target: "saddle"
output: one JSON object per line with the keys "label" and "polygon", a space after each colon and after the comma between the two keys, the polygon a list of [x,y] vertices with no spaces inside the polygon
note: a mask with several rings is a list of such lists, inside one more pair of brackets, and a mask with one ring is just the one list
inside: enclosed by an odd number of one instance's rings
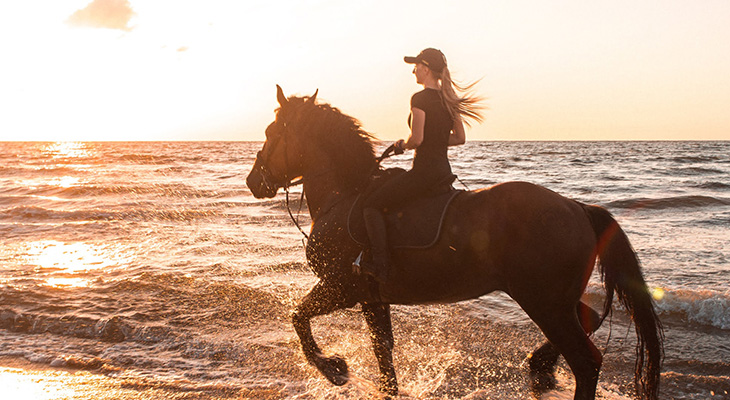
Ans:
{"label": "saddle", "polygon": [[[436,185],[425,195],[408,203],[399,209],[390,210],[384,215],[386,223],[389,247],[396,248],[424,249],[433,246],[439,238],[444,217],[449,205],[454,198],[464,190],[455,190],[451,185],[456,176],[452,175]],[[364,193],[359,195],[350,210],[347,223],[349,234],[354,241],[363,247],[367,247],[369,241],[363,217],[363,203],[367,195],[382,185],[390,179],[405,172],[402,168],[392,168],[380,172],[373,180]]]}

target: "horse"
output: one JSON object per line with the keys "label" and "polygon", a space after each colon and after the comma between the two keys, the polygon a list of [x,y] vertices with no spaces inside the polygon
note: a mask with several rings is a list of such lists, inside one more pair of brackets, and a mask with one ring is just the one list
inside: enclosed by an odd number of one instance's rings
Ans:
{"label": "horse", "polygon": [[[363,249],[349,236],[346,218],[359,193],[364,192],[374,171],[379,169],[372,135],[364,131],[358,121],[326,103],[316,101],[318,91],[311,96],[286,96],[277,84],[278,107],[274,121],[265,129],[266,139],[245,182],[256,198],[273,198],[282,187],[286,192],[291,185],[302,183],[312,223],[305,251],[307,262],[319,280],[295,308],[291,318],[306,360],[336,386],[348,383],[348,364],[339,356],[325,356],[312,335],[311,319],[360,304],[370,335],[379,370],[379,389],[387,399],[398,395],[398,387],[392,354],[394,345],[390,306],[452,303],[472,299],[500,290],[515,300],[546,336],[547,342],[529,356],[530,387],[537,395],[555,387],[554,369],[559,356],[563,356],[575,377],[574,400],[594,399],[603,356],[589,338],[611,311],[614,293],[634,322],[637,339],[634,377],[636,393],[640,399],[657,399],[663,353],[663,332],[638,259],[624,231],[605,208],[568,199],[544,187],[525,182],[509,182],[460,194],[452,200],[442,222],[442,233],[433,246],[423,249],[391,249],[391,273],[388,281],[380,285],[377,297],[372,289],[373,279],[353,269],[353,262]],[[606,292],[602,316],[580,300],[597,261]]]}

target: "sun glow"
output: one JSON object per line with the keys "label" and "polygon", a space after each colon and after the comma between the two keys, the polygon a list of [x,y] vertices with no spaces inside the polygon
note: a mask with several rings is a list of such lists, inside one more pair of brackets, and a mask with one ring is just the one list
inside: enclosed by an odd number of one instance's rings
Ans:
{"label": "sun glow", "polygon": [[188,130],[212,123],[223,123],[220,114],[235,108],[242,108],[239,99],[244,87],[230,84],[232,74],[247,75],[240,59],[215,59],[222,54],[204,50],[210,43],[221,40],[208,20],[200,19],[200,9],[175,5],[175,18],[170,18],[169,9],[173,4],[133,4],[139,10],[129,22],[130,29],[106,29],[102,26],[69,24],[67,19],[85,4],[68,2],[63,6],[49,6],[47,18],[40,22],[31,5],[27,10],[19,7],[5,14],[27,13],[28,25],[11,22],[0,28],[0,34],[6,37],[23,37],[23,41],[0,46],[5,55],[4,72],[0,78],[0,105],[4,109],[0,140],[125,140],[180,139],[178,135]]}
{"label": "sun glow", "polygon": [[34,274],[41,279],[41,284],[53,287],[82,287],[89,286],[92,281],[98,277],[98,273],[107,268],[119,265],[126,261],[120,254],[121,250],[109,246],[103,247],[81,242],[66,243],[52,240],[29,243],[23,257],[26,264],[34,267]]}
{"label": "sun glow", "polygon": [[[622,1],[609,5],[573,0],[562,3],[496,2],[469,2],[446,10],[427,0],[417,13],[407,2],[340,2],[322,1],[236,2],[232,1],[192,2],[121,0],[47,0],[39,2],[0,2],[0,50],[3,55],[3,72],[0,76],[0,140],[261,140],[276,102],[272,91],[278,82],[289,93],[309,94],[319,87],[322,98],[362,121],[367,130],[384,139],[399,138],[408,132],[404,120],[410,95],[419,89],[401,57],[431,45],[444,49],[458,79],[468,81],[482,79],[476,89],[488,99],[487,122],[470,130],[469,139],[532,140],[697,140],[727,140],[730,115],[723,108],[730,100],[730,41],[717,39],[730,36],[725,17],[730,10],[729,2],[711,2],[705,5],[669,0],[660,14],[650,3]],[[423,23],[435,27],[424,33]]]}

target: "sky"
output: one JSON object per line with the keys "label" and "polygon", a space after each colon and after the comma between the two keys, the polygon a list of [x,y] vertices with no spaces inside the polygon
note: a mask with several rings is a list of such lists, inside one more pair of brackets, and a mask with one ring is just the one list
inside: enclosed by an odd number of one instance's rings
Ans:
{"label": "sky", "polygon": [[69,141],[144,140],[263,140],[265,127],[274,119],[276,83],[289,95],[310,95],[319,88],[319,99],[360,120],[365,129],[384,141],[408,137],[409,97],[420,89],[402,56],[418,54],[425,47],[436,47],[445,52],[453,78],[464,83],[479,81],[475,91],[486,99],[485,122],[466,131],[469,140],[730,140],[730,0],[622,0],[598,2],[581,0],[369,1],[301,0],[226,1],[150,0],[14,0],[0,4],[0,141],[15,140]]}

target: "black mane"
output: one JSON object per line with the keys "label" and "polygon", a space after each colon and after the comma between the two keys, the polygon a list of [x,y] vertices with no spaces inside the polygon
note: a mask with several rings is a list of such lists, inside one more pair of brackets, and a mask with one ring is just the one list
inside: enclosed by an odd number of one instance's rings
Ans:
{"label": "black mane", "polygon": [[372,135],[362,129],[360,122],[356,119],[343,113],[338,109],[326,103],[319,103],[307,106],[306,101],[309,97],[289,97],[289,106],[299,115],[289,115],[297,121],[296,125],[301,129],[297,134],[309,140],[310,144],[315,144],[321,147],[331,158],[343,189],[348,190],[356,190],[361,189],[376,166],[375,154]]}

